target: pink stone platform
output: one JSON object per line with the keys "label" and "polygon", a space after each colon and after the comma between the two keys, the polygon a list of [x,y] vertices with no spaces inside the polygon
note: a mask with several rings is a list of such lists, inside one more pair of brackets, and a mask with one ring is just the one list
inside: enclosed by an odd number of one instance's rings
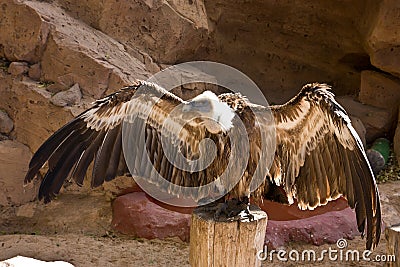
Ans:
{"label": "pink stone platform", "polygon": [[[312,211],[302,211],[297,208],[297,205],[288,206],[268,201],[264,201],[261,207],[269,216],[265,242],[269,248],[276,248],[284,246],[289,242],[303,242],[311,244],[320,245],[326,243],[335,243],[338,239],[343,238],[351,239],[358,235],[356,224],[355,213],[348,207],[345,199],[340,198]],[[180,208],[162,203],[152,198],[143,192],[132,192],[127,194],[117,197],[113,204],[113,214],[112,227],[121,233],[149,239],[156,238],[178,237],[184,241],[189,241],[190,218],[193,208]]]}

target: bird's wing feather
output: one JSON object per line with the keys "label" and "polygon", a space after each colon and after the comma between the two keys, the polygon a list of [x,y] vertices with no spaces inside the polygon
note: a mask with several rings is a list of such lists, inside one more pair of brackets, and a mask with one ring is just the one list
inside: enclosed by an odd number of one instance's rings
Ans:
{"label": "bird's wing feather", "polygon": [[381,226],[381,218],[379,197],[375,179],[365,153],[363,146],[344,109],[335,101],[334,96],[327,85],[321,84],[310,84],[305,86],[299,94],[285,105],[271,107],[275,120],[277,147],[273,164],[270,170],[270,178],[274,183],[283,187],[291,204],[295,198],[301,209],[312,209],[340,196],[345,196],[351,208],[355,208],[359,232],[364,233],[366,224],[367,247],[376,246],[379,241]]}
{"label": "bird's wing feather", "polygon": [[[182,113],[177,112],[167,117],[173,109],[180,109],[179,105],[185,102],[179,98],[154,84],[141,82],[140,95],[138,90],[139,86],[133,86],[125,88],[96,102],[93,107],[85,111],[56,132],[40,147],[31,160],[25,182],[30,182],[47,162],[49,168],[42,181],[39,191],[39,199],[49,202],[60,190],[65,180],[70,176],[77,184],[82,185],[89,165],[94,161],[91,182],[92,187],[96,187],[112,179],[119,175],[127,172],[126,155],[135,167],[135,174],[143,177],[147,177],[150,182],[160,183],[152,174],[152,167],[164,178],[174,184],[185,186],[195,186],[204,185],[217,175],[208,175],[205,170],[196,172],[184,171],[174,166],[165,156],[161,141],[162,136],[174,148],[170,151],[181,151],[189,161],[199,157],[200,149],[200,142],[205,138],[211,138],[217,141],[225,136],[224,129],[214,124],[212,133],[208,131],[206,118],[198,118],[188,123],[181,117]],[[122,147],[123,133],[133,140],[127,145],[135,151],[124,153]],[[166,188],[171,185],[164,180],[163,184]],[[124,120],[129,126],[123,131]],[[138,147],[139,141],[144,143],[144,147]],[[149,160],[143,155],[148,155]]]}

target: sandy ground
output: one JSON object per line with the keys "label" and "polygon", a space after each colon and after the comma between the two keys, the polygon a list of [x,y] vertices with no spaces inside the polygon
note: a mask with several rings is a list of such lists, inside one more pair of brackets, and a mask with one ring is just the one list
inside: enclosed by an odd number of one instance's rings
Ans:
{"label": "sandy ground", "polygon": [[77,266],[189,266],[188,259],[188,244],[177,240],[149,240],[118,238],[98,237],[73,234],[66,234],[64,235],[41,236],[29,235],[8,235],[0,236],[0,259],[4,259],[19,255],[25,256],[47,261],[63,260],[71,263]]}
{"label": "sandy ground", "polygon": [[[98,195],[75,195],[63,194],[55,201],[46,206],[39,203],[31,203],[26,206],[16,210],[12,208],[0,210],[0,261],[19,255],[49,261],[61,260],[69,262],[77,266],[189,266],[189,244],[176,239],[158,240],[149,240],[124,236],[114,232],[109,228],[110,216],[110,202]],[[341,260],[330,261],[326,253],[323,261],[291,261],[283,262],[279,261],[275,252],[272,264],[269,259],[263,261],[263,266],[383,266],[383,262],[369,261],[351,261]],[[398,213],[390,213],[390,211],[400,210],[400,182],[394,182],[380,185],[384,215],[384,219],[398,220]],[[300,254],[305,250],[316,250],[317,259],[323,250],[338,249],[336,244],[327,244],[320,246],[316,246],[305,244],[291,243],[284,249],[288,253],[292,250],[297,250]],[[347,250],[359,250],[361,256],[365,248],[365,240],[358,237],[353,240],[348,240],[348,246],[342,250],[345,254]],[[386,249],[385,236],[383,232],[379,245],[369,257],[374,260],[377,255],[386,255]],[[34,215],[29,213],[34,210]],[[19,216],[15,217],[15,211]]]}
{"label": "sandy ground", "polygon": [[[49,261],[61,260],[69,262],[77,266],[86,266],[90,265],[103,266],[189,266],[189,245],[179,240],[172,239],[166,240],[150,240],[115,237],[100,237],[71,234],[64,234],[62,235],[36,236],[37,235],[6,235],[0,236],[0,259],[6,259],[18,255]],[[340,266],[382,266],[383,262],[351,261],[346,261],[345,255],[342,260],[330,261],[327,253],[323,261],[291,261],[283,262],[279,261],[276,254],[274,254],[272,263],[269,259],[263,261],[263,266]],[[318,258],[322,250],[337,249],[336,244],[319,246],[306,245],[302,244],[290,244],[286,249],[287,253],[291,250],[297,250],[301,253],[307,249],[314,249]],[[360,238],[348,241],[348,249],[360,251],[360,258],[365,246],[365,241]],[[380,245],[369,257],[374,260],[376,255],[385,255],[386,243],[382,238]],[[288,258],[288,254],[284,257]]]}

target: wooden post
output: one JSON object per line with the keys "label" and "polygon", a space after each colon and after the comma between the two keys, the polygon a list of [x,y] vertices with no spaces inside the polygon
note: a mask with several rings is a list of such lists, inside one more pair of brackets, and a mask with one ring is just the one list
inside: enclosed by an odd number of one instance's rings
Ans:
{"label": "wooden post", "polygon": [[192,267],[214,267],[227,266],[231,267],[238,266],[260,266],[261,262],[257,257],[257,252],[263,249],[267,222],[267,214],[255,206],[250,206],[251,213],[254,217],[253,221],[244,220],[240,221],[217,222],[213,219],[214,211],[206,212],[200,208],[195,209],[192,216],[190,234],[190,263]]}
{"label": "wooden post", "polygon": [[390,255],[395,255],[395,261],[388,262],[387,261],[385,266],[394,267],[400,267],[400,223],[399,225],[388,227],[385,230],[385,235],[387,242],[387,254]]}

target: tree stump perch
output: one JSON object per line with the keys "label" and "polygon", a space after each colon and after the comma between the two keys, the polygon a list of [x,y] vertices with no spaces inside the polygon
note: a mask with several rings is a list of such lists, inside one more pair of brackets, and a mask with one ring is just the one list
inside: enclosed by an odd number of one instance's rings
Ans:
{"label": "tree stump perch", "polygon": [[265,235],[267,222],[267,214],[255,206],[250,206],[250,212],[255,217],[253,221],[244,220],[228,221],[220,222],[214,220],[214,212],[205,212],[201,207],[194,210],[191,221],[190,236],[190,263],[192,267],[203,267],[207,266],[211,267],[222,266],[260,266],[261,262],[257,257],[257,252],[263,249]]}
{"label": "tree stump perch", "polygon": [[400,223],[399,225],[388,227],[385,230],[385,235],[387,242],[387,254],[390,255],[395,255],[395,261],[393,262],[386,262],[386,266],[391,267],[400,267]]}

